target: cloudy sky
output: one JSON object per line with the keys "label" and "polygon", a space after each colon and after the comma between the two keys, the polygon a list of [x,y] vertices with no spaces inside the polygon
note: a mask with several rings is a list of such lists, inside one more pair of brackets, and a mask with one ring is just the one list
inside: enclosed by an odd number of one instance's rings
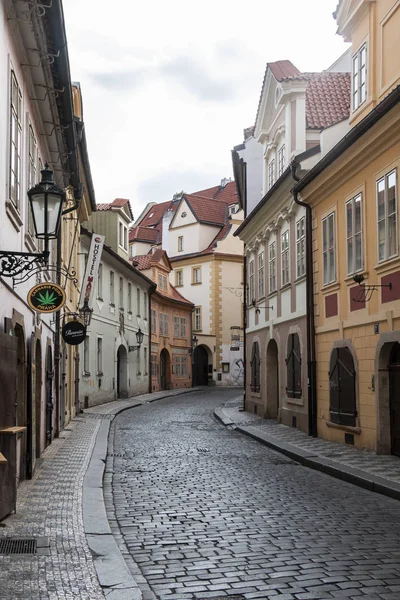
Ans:
{"label": "cloudy sky", "polygon": [[243,129],[254,124],[266,62],[289,59],[302,71],[320,71],[331,65],[348,47],[336,33],[336,25],[332,15],[338,0],[204,0],[197,2],[190,0],[111,0],[63,0],[72,79],[81,83],[87,139],[97,202],[110,202],[116,197],[130,198],[135,219],[147,203],[170,200],[174,193],[182,190],[191,192],[218,184],[223,177],[232,177],[231,148],[243,141]]}

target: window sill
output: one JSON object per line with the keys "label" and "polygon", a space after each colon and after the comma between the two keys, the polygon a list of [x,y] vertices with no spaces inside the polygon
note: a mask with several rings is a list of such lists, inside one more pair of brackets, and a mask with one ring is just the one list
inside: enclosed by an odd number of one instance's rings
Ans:
{"label": "window sill", "polygon": [[281,292],[291,288],[291,282],[289,282],[287,283],[282,286],[281,286],[280,290]]}
{"label": "window sill", "polygon": [[85,377],[90,377],[91,375],[91,373],[89,372],[84,371],[83,373],[82,371],[82,376]]}
{"label": "window sill", "polygon": [[115,304],[110,302],[109,305],[110,307],[115,308]]}
{"label": "window sill", "polygon": [[96,299],[103,302],[104,301],[102,297],[98,296],[97,297]]}
{"label": "window sill", "polygon": [[340,287],[340,283],[336,281],[325,285],[321,288],[321,293],[323,294],[327,294],[331,292],[338,291]]}
{"label": "window sill", "polygon": [[199,282],[192,282],[191,285],[201,285],[202,282],[201,281]]}
{"label": "window sill", "polygon": [[376,265],[375,265],[374,269],[378,275],[386,272],[387,271],[391,271],[393,268],[393,266],[397,266],[398,263],[400,263],[400,256],[396,256],[383,261],[382,261]]}
{"label": "window sill", "polygon": [[271,297],[277,296],[278,292],[278,290],[276,289],[274,290],[268,294],[268,298],[273,298]]}
{"label": "window sill", "polygon": [[[344,280],[347,286],[356,285],[357,282],[354,281],[354,276],[357,275],[361,275],[365,278],[363,279],[366,280],[367,279],[369,274],[368,272],[363,270],[360,270],[348,275],[344,278]],[[364,280],[361,285],[365,283],[365,281]]]}
{"label": "window sill", "polygon": [[306,280],[306,274],[304,274],[300,276],[295,279],[295,284],[301,283],[302,282]]}
{"label": "window sill", "polygon": [[286,402],[289,404],[291,404],[299,406],[304,406],[304,403],[303,398],[297,398],[286,396]]}
{"label": "window sill", "polygon": [[334,423],[327,419],[326,423],[327,427],[334,429],[336,429],[356,434],[361,434],[361,428],[359,427],[348,426]]}
{"label": "window sill", "polygon": [[99,377],[101,377],[105,374],[102,372],[96,372],[96,376]]}
{"label": "window sill", "polygon": [[183,284],[175,284],[175,288],[178,288],[183,287]]}

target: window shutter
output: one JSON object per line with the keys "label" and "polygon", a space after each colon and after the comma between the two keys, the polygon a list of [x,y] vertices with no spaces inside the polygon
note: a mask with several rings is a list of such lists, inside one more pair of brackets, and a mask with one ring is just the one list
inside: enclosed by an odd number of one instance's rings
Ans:
{"label": "window shutter", "polygon": [[355,376],[354,363],[350,350],[347,348],[341,348],[338,353],[339,369],[339,383],[340,423],[344,425],[355,426],[356,412]]}
{"label": "window shutter", "polygon": [[330,418],[333,423],[340,423],[340,415],[339,392],[339,368],[338,353],[338,349],[334,348],[331,354],[330,363],[329,377],[330,393]]}
{"label": "window shutter", "polygon": [[294,387],[294,398],[301,398],[302,394],[301,383],[301,360],[300,343],[298,334],[293,334],[293,361],[294,371],[293,375]]}

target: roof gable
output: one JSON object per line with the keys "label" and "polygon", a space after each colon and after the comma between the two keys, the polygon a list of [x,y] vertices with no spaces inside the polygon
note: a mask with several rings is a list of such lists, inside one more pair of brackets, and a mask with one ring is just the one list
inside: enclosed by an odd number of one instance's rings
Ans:
{"label": "roof gable", "polygon": [[116,198],[112,203],[105,203],[97,204],[97,211],[119,211],[123,213],[123,214],[129,222],[132,222],[134,217],[132,211],[129,199]]}
{"label": "roof gable", "polygon": [[170,224],[170,229],[173,229],[179,227],[191,225],[197,222],[198,220],[190,205],[188,203],[185,196],[184,196],[179,203],[177,207],[173,218]]}

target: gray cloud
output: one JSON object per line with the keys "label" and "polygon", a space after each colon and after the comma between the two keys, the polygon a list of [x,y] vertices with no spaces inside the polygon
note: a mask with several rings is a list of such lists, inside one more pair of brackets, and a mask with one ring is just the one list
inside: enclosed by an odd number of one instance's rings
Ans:
{"label": "gray cloud", "polygon": [[147,73],[145,69],[133,69],[135,70],[119,71],[110,71],[106,72],[90,73],[89,76],[92,81],[101,87],[111,92],[122,90],[134,90],[144,85],[147,77]]}

